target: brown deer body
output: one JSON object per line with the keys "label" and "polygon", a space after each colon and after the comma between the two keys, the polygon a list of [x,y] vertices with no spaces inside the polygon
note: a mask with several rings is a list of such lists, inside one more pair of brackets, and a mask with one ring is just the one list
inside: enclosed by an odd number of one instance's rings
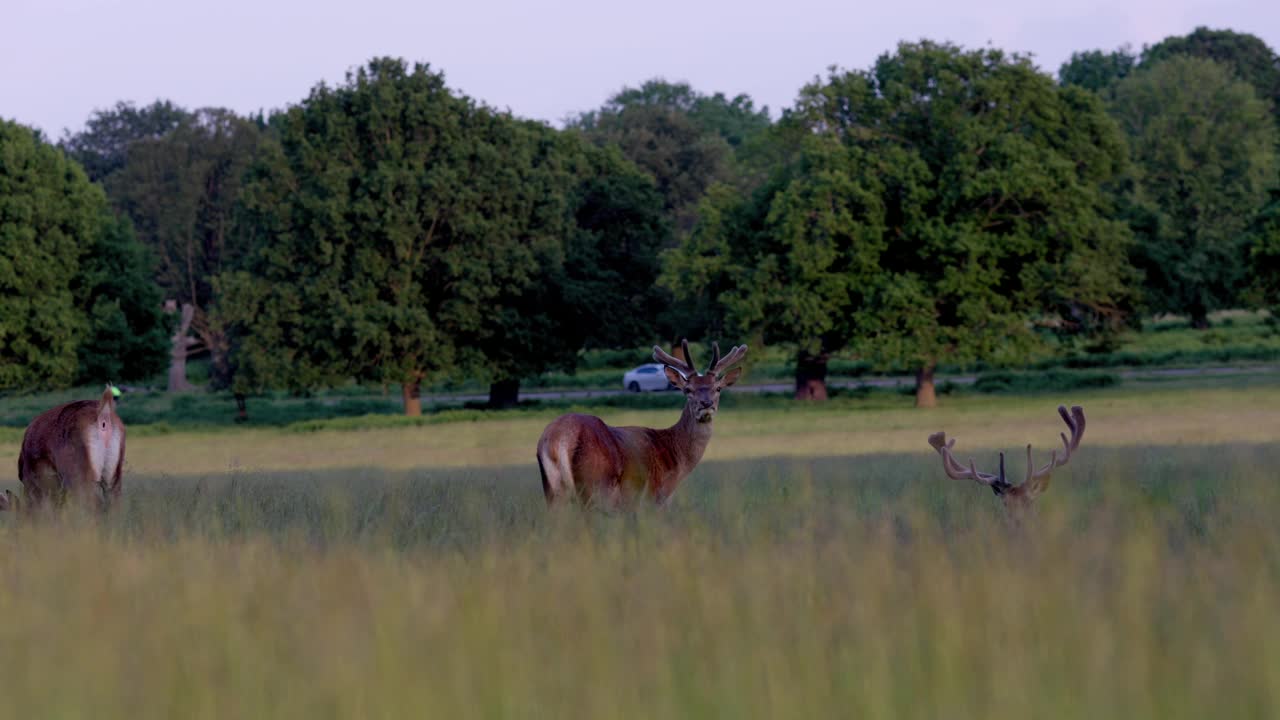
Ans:
{"label": "brown deer body", "polygon": [[686,342],[682,342],[683,362],[654,346],[654,358],[664,364],[668,380],[686,394],[686,404],[676,425],[663,429],[609,426],[597,417],[583,414],[566,414],[548,424],[538,443],[537,457],[547,504],[576,496],[585,504],[614,509],[643,494],[661,505],[701,460],[712,435],[712,422],[717,411],[720,391],[736,382],[742,371],[738,368],[724,372],[745,357],[746,346],[736,347],[721,360],[718,346],[713,344],[713,360],[705,374],[696,373]]}
{"label": "brown deer body", "polygon": [[1053,470],[1068,463],[1073,452],[1078,449],[1085,430],[1085,416],[1081,406],[1073,406],[1069,413],[1065,406],[1059,406],[1057,411],[1069,428],[1070,436],[1065,433],[1061,434],[1063,448],[1061,456],[1055,450],[1046,465],[1037,469],[1033,462],[1031,444],[1026,447],[1026,473],[1023,483],[1014,485],[1005,478],[1004,453],[999,453],[999,470],[997,475],[978,471],[972,459],[967,467],[957,461],[952,451],[956,442],[954,438],[948,441],[943,431],[929,435],[928,442],[941,455],[945,475],[953,479],[970,479],[991,488],[995,495],[1000,498],[1014,519],[1019,520],[1030,511],[1034,499],[1048,487]]}
{"label": "brown deer body", "polygon": [[[118,498],[122,489],[122,476],[125,454],[125,427],[116,412],[113,390],[108,386],[100,400],[71,402],[48,410],[35,418],[25,432],[18,462],[19,476],[27,509],[34,509],[49,501],[59,505],[68,497],[99,507]],[[6,490],[6,496],[0,499],[0,510],[17,508],[17,497]]]}

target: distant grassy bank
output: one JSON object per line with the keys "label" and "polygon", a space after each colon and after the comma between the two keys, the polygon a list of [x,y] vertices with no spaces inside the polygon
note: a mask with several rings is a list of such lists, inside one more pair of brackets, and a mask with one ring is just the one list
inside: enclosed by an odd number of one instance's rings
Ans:
{"label": "distant grassy bank", "polygon": [[[1037,395],[951,395],[933,412],[913,409],[911,397],[889,392],[842,396],[824,404],[798,403],[784,398],[726,394],[707,456],[710,460],[777,456],[858,455],[880,452],[929,452],[926,435],[942,428],[960,438],[960,449],[1017,448],[1029,441],[1047,453],[1063,427],[1053,408],[1060,403],[1084,404],[1089,416],[1089,445],[1253,443],[1280,442],[1280,377],[1270,376],[1199,379]],[[139,426],[130,430],[127,458],[132,473],[182,475],[239,471],[359,467],[408,468],[510,465],[532,468],[536,440],[550,418],[575,406],[562,405],[498,412],[448,411],[418,419],[379,415],[309,421],[277,428],[226,427],[158,432],[155,427]],[[683,397],[665,393],[649,400],[663,402],[663,407],[579,406],[616,425],[668,426],[676,420]],[[22,428],[11,428],[0,440],[0,465],[15,462]]]}

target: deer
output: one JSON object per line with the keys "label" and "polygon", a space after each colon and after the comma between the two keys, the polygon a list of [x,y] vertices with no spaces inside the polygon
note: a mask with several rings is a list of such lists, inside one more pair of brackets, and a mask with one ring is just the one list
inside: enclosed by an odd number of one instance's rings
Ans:
{"label": "deer", "polygon": [[547,506],[576,497],[585,505],[614,510],[645,494],[657,505],[664,505],[678,486],[696,467],[709,444],[722,390],[736,383],[744,370],[736,366],[747,354],[747,345],[736,346],[722,358],[717,342],[712,344],[712,360],[705,373],[697,373],[686,339],[681,342],[683,362],[654,345],[653,358],[663,365],[667,380],[685,394],[685,404],[678,422],[666,429],[627,426],[612,427],[596,416],[574,413],[559,416],[544,429],[537,446],[537,457]]}
{"label": "deer", "polygon": [[1070,434],[1062,433],[1063,450],[1061,457],[1056,450],[1052,452],[1048,463],[1037,469],[1032,459],[1032,446],[1028,444],[1026,450],[1026,474],[1022,483],[1014,485],[1006,479],[1004,453],[999,454],[998,474],[979,472],[971,458],[967,468],[956,460],[953,451],[956,442],[955,438],[948,440],[944,431],[928,436],[928,443],[941,455],[944,472],[949,478],[960,480],[970,479],[991,488],[995,495],[1001,499],[1007,511],[1017,522],[1030,511],[1033,501],[1048,488],[1053,470],[1067,464],[1083,438],[1086,423],[1083,408],[1074,405],[1068,413],[1067,407],[1059,405],[1058,412],[1068,427]]}
{"label": "deer", "polygon": [[125,426],[116,411],[115,389],[109,384],[99,400],[80,400],[60,405],[38,415],[27,427],[23,439],[18,462],[19,479],[23,490],[23,500],[7,489],[0,501],[0,510],[33,511],[50,502],[60,508],[69,496],[87,506],[106,510],[122,493],[122,478],[125,456]]}

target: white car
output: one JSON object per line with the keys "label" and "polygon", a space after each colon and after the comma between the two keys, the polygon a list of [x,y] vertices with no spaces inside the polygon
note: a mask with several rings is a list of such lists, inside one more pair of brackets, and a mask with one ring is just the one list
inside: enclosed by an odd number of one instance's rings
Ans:
{"label": "white car", "polygon": [[660,391],[667,390],[673,387],[669,382],[663,370],[664,366],[658,363],[652,363],[639,366],[625,373],[623,379],[623,386],[632,392],[653,391]]}

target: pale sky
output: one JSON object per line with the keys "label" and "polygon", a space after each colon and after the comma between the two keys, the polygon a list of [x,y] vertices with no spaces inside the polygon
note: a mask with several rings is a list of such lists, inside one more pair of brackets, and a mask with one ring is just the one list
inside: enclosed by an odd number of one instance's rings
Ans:
{"label": "pale sky", "polygon": [[347,70],[379,55],[399,56],[444,70],[450,87],[518,115],[557,123],[569,114],[599,106],[612,92],[656,76],[689,83],[702,92],[747,93],[775,115],[792,103],[800,87],[830,67],[865,68],[900,41],[925,38],[1029,53],[1052,75],[1072,51],[1131,44],[1135,49],[1200,25],[1249,32],[1280,49],[1280,0],[1055,0],[878,0],[874,2],[836,2],[832,0],[635,0],[627,3],[577,0],[414,2],[407,0],[208,0],[0,0],[0,117],[43,129],[52,139],[81,128],[91,111],[128,99],[143,104],[164,97],[189,108],[221,106],[243,113],[280,108],[299,102],[318,81],[340,82]]}

